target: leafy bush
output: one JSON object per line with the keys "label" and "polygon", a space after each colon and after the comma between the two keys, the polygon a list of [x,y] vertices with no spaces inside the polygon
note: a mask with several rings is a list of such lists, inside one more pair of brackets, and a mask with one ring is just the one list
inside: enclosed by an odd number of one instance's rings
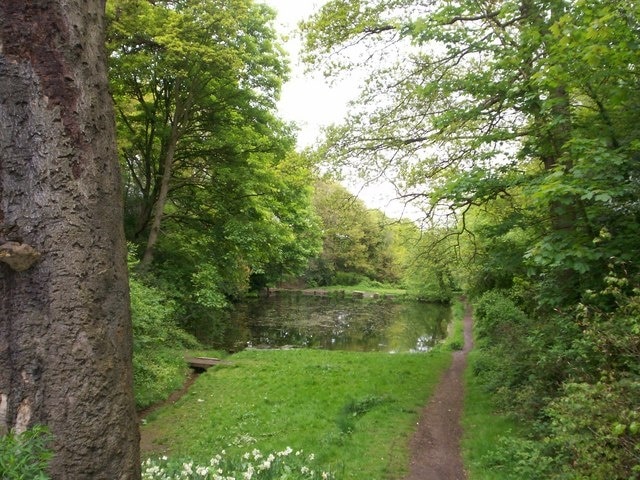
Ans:
{"label": "leafy bush", "polygon": [[321,257],[317,259],[311,260],[307,269],[303,276],[304,281],[308,287],[317,287],[335,284],[335,266]]}
{"label": "leafy bush", "polygon": [[36,426],[18,435],[13,431],[4,436],[0,436],[0,478],[14,480],[47,480],[50,478],[46,473],[47,466],[53,454],[47,447],[52,438],[45,426]]}
{"label": "leafy bush", "polygon": [[370,279],[358,273],[352,272],[337,271],[333,280],[334,285],[354,286],[359,284]]}
{"label": "leafy bush", "polygon": [[135,275],[131,275],[130,282],[131,305],[134,340],[134,386],[137,407],[142,408],[164,399],[173,391],[183,384],[188,369],[183,357],[183,349],[199,346],[197,340],[178,327],[174,321],[175,303],[161,290],[144,284]]}
{"label": "leafy bush", "polygon": [[583,303],[555,312],[538,311],[535,321],[528,319],[504,293],[489,292],[481,297],[476,308],[477,332],[481,339],[477,360],[473,366],[474,372],[501,407],[516,414],[529,425],[531,436],[527,439],[509,439],[492,453],[492,463],[511,473],[505,478],[552,479],[607,479],[616,480],[640,478],[640,359],[640,290],[631,288],[632,280],[610,272],[604,281],[608,285],[600,292],[585,292]]}
{"label": "leafy bush", "polygon": [[575,478],[586,478],[618,480],[640,478],[640,380],[631,378],[614,379],[604,378],[595,384],[581,383],[569,383],[564,386],[561,396],[551,403],[546,412],[551,420],[550,436],[561,457],[566,459],[563,470]]}
{"label": "leafy bush", "polygon": [[493,290],[482,295],[475,305],[475,317],[476,319],[475,328],[477,336],[481,339],[486,339],[491,343],[496,341],[501,342],[508,341],[521,335],[521,327],[527,324],[527,319],[525,315],[516,305],[513,301],[500,291]]}
{"label": "leafy bush", "polygon": [[548,480],[553,478],[558,466],[556,460],[544,442],[516,437],[503,437],[497,443],[494,449],[489,452],[483,462],[488,468],[502,472],[502,478],[517,480],[525,479],[530,480]]}
{"label": "leafy bush", "polygon": [[549,436],[566,459],[563,470],[575,478],[640,479],[640,369],[638,361],[640,357],[640,290],[629,288],[629,279],[611,272],[604,281],[608,284],[601,292],[589,296],[590,303],[579,305],[576,309],[575,319],[580,328],[572,345],[573,358],[580,360],[581,369],[572,372],[568,380],[561,385],[558,396],[545,408],[545,414],[549,419]]}
{"label": "leafy bush", "polygon": [[[531,333],[531,325],[524,313],[504,293],[497,291],[489,291],[482,295],[475,305],[475,330],[481,350],[474,365],[474,373],[479,376],[487,389],[495,395],[497,404],[504,409],[522,408],[516,403],[517,398],[540,398],[530,393],[533,369],[531,356],[531,347],[528,343],[528,337]],[[528,393],[524,396],[518,394],[523,391]],[[531,410],[528,404],[526,410]]]}

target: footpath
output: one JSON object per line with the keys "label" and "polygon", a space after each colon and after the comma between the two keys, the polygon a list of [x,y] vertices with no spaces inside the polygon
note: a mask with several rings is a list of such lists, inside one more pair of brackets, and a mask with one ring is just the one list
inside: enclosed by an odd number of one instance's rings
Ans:
{"label": "footpath", "polygon": [[410,445],[411,451],[410,473],[404,480],[465,480],[466,476],[463,465],[461,452],[462,428],[460,424],[463,410],[463,376],[467,361],[467,354],[473,347],[472,324],[472,310],[467,304],[464,319],[464,346],[462,350],[454,352],[451,366],[444,374],[429,402],[422,411],[416,431]]}

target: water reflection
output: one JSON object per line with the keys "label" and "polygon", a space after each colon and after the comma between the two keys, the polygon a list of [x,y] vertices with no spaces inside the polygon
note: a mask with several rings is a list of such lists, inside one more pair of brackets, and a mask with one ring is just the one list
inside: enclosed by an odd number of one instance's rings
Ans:
{"label": "water reflection", "polygon": [[295,295],[279,295],[273,297],[257,299],[240,304],[222,320],[225,330],[220,337],[220,327],[216,328],[218,335],[213,334],[214,329],[205,325],[197,325],[196,334],[203,343],[219,348],[235,351],[248,347],[263,348],[278,348],[286,346],[356,351],[421,352],[427,351],[445,337],[450,316],[450,308],[439,305],[411,302],[398,303],[387,300],[378,300]]}

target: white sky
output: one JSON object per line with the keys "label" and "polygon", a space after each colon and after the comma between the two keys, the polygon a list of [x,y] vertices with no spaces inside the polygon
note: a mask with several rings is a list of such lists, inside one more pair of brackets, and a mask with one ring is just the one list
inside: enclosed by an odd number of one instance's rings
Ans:
{"label": "white sky", "polygon": [[279,108],[281,116],[286,120],[295,122],[300,129],[298,137],[298,146],[302,148],[313,145],[320,134],[321,127],[340,122],[346,111],[346,103],[357,95],[357,84],[344,82],[345,83],[331,87],[324,80],[321,74],[304,73],[304,67],[299,59],[300,42],[294,31],[298,22],[307,18],[314,12],[318,10],[325,0],[262,0],[278,11],[278,17],[276,25],[282,35],[289,38],[285,46],[290,55],[291,65],[291,79],[283,87]]}
{"label": "white sky", "polygon": [[[330,86],[321,73],[312,74],[304,72],[305,68],[299,59],[300,43],[295,33],[297,23],[307,18],[324,4],[327,0],[262,0],[262,2],[274,8],[279,14],[275,25],[282,35],[289,37],[285,47],[289,53],[291,62],[291,79],[283,86],[281,99],[278,105],[280,115],[285,120],[294,122],[299,128],[298,137],[298,147],[302,148],[314,145],[321,134],[321,128],[334,123],[340,123],[346,114],[348,101],[356,98],[359,90],[359,83],[357,79],[344,79]],[[355,180],[344,185],[365,202],[369,207],[383,210],[389,217],[421,218],[420,212],[411,208],[405,209],[403,203],[393,200],[396,190],[389,184],[376,184],[364,188]]]}

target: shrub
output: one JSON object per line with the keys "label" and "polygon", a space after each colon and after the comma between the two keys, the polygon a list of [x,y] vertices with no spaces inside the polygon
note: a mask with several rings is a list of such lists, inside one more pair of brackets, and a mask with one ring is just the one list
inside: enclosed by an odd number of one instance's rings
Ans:
{"label": "shrub", "polygon": [[334,285],[350,286],[354,286],[369,280],[366,276],[353,272],[336,271],[333,281]]}
{"label": "shrub", "polygon": [[197,340],[177,326],[174,319],[175,305],[162,290],[144,284],[133,274],[130,279],[131,306],[134,340],[134,356],[133,360],[135,397],[138,408],[142,408],[164,399],[173,391],[183,384],[188,369],[183,357],[183,349],[198,346]]}
{"label": "shrub", "polygon": [[604,378],[594,384],[580,383],[569,383],[564,386],[561,396],[551,403],[546,412],[551,420],[550,437],[559,450],[561,457],[566,458],[563,470],[577,478],[591,478],[617,480],[640,478],[640,382],[636,379],[626,377],[621,379]]}
{"label": "shrub", "polygon": [[629,279],[611,273],[605,280],[608,286],[599,293],[585,292],[583,304],[566,307],[564,311],[547,312],[539,311],[534,322],[529,320],[506,295],[500,292],[489,292],[481,297],[476,307],[477,331],[482,340],[473,371],[502,407],[526,420],[531,432],[530,439],[507,439],[504,444],[492,453],[492,463],[510,473],[506,478],[548,479],[552,480],[579,479],[640,479],[640,372],[638,365],[640,350],[640,290],[631,288]]}
{"label": "shrub", "polygon": [[516,305],[511,299],[501,292],[496,290],[487,292],[480,297],[475,306],[475,330],[479,339],[486,339],[491,343],[498,342],[505,343],[522,334],[521,328],[527,324],[527,319],[525,314]]}
{"label": "shrub", "polygon": [[36,426],[20,434],[12,432],[0,437],[0,478],[15,480],[48,480],[49,476],[45,473],[53,453],[48,449],[48,445],[52,438],[46,427]]}
{"label": "shrub", "polygon": [[553,478],[558,466],[555,456],[544,442],[516,437],[501,437],[494,449],[489,452],[483,461],[491,470],[501,471],[503,478],[518,480],[524,479],[531,480],[549,480]]}

